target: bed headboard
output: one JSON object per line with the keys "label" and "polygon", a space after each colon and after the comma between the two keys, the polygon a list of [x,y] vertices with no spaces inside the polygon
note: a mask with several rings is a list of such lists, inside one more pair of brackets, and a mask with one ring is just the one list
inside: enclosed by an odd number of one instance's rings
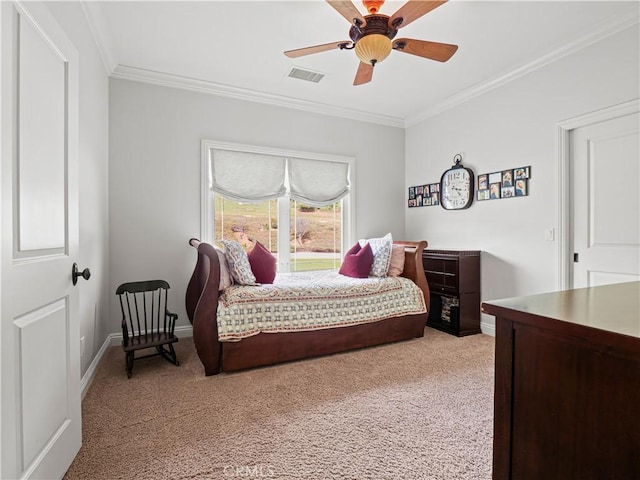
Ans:
{"label": "bed headboard", "polygon": [[217,341],[217,311],[219,292],[220,266],[217,253],[212,245],[193,238],[188,243],[197,249],[198,255],[196,266],[188,285],[185,297],[186,308],[188,317],[193,326],[193,339],[198,354],[205,368],[206,375],[215,375],[219,370],[221,351],[220,342]]}

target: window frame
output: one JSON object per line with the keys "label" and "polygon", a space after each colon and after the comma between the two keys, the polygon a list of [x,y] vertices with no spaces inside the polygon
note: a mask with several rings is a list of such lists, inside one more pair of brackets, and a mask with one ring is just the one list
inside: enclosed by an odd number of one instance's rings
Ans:
{"label": "window frame", "polygon": [[[201,145],[201,233],[200,238],[206,243],[214,243],[215,235],[215,222],[214,193],[211,187],[210,160],[211,150],[216,149],[279,156],[287,158],[295,158],[342,163],[347,163],[349,167],[350,192],[342,200],[341,220],[342,224],[342,235],[341,250],[342,256],[349,249],[355,238],[355,211],[356,160],[352,157],[312,152],[305,152],[252,145],[223,142],[211,140],[202,140]],[[287,253],[279,256],[278,271],[290,271],[290,255],[288,249],[285,249]],[[278,218],[286,207],[284,200],[287,206],[290,200],[290,195],[278,199]],[[286,235],[288,245],[289,231],[278,231],[278,244],[282,241],[282,237]]]}

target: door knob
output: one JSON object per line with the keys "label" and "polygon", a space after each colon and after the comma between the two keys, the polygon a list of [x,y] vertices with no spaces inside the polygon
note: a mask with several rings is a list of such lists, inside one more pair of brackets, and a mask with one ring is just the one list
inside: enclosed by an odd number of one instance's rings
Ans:
{"label": "door knob", "polygon": [[76,286],[78,277],[82,277],[86,280],[90,280],[89,279],[91,275],[89,268],[85,268],[82,272],[79,272],[78,269],[77,263],[73,263],[72,270],[72,282],[74,286],[75,284]]}

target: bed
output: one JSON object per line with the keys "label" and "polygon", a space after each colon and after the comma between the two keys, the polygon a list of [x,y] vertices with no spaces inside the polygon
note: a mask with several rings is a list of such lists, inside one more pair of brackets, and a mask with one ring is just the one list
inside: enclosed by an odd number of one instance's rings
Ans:
{"label": "bed", "polygon": [[[186,291],[186,308],[188,317],[193,326],[193,337],[197,352],[207,376],[324,355],[377,345],[422,337],[428,316],[430,295],[422,263],[422,253],[428,242],[394,241],[393,245],[401,245],[405,251],[405,261],[402,276],[396,283],[409,283],[423,300],[421,311],[403,309],[401,297],[395,297],[396,311],[381,319],[377,308],[354,307],[354,316],[364,314],[357,309],[376,312],[362,323],[350,323],[349,314],[337,319],[335,325],[314,329],[306,325],[289,325],[282,329],[282,323],[273,322],[273,329],[251,328],[243,333],[236,332],[233,328],[225,330],[222,325],[234,325],[234,321],[223,322],[223,308],[232,301],[233,296],[241,305],[248,295],[262,295],[265,300],[278,293],[279,281],[263,290],[258,287],[238,287],[231,296],[231,288],[223,292],[219,291],[220,273],[220,263],[215,248],[209,244],[192,238],[188,243],[197,250],[197,261]],[[371,301],[367,298],[353,300],[354,305],[367,305]],[[341,296],[337,289],[332,296]],[[293,302],[292,308],[299,308]]]}

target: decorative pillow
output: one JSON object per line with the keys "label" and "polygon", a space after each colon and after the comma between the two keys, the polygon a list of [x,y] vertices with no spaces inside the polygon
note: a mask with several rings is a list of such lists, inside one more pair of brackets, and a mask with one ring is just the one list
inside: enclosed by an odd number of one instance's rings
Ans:
{"label": "decorative pillow", "polygon": [[257,285],[255,277],[251,269],[247,254],[241,245],[237,241],[222,240],[221,242],[225,248],[225,256],[228,262],[230,271],[232,276],[237,283],[243,285]]}
{"label": "decorative pillow", "polygon": [[216,252],[218,256],[220,267],[220,273],[219,290],[224,290],[233,284],[233,278],[231,274],[227,260],[223,251],[217,248],[216,247]]}
{"label": "decorative pillow", "polygon": [[392,245],[392,250],[389,267],[387,274],[389,276],[396,277],[401,275],[404,269],[405,253],[404,247],[400,245]]}
{"label": "decorative pillow", "polygon": [[257,282],[263,284],[272,284],[276,275],[276,257],[263,245],[258,241],[256,241],[255,245],[248,255],[248,259],[253,273]]}
{"label": "decorative pillow", "polygon": [[374,256],[371,247],[368,243],[362,248],[359,243],[356,243],[346,254],[339,271],[340,274],[356,278],[367,278],[372,264],[374,260]]}
{"label": "decorative pillow", "polygon": [[358,240],[361,247],[363,247],[366,243],[370,244],[374,256],[374,260],[369,274],[372,276],[381,277],[386,277],[391,257],[392,247],[392,242],[393,242],[391,233],[387,233],[384,237]]}

